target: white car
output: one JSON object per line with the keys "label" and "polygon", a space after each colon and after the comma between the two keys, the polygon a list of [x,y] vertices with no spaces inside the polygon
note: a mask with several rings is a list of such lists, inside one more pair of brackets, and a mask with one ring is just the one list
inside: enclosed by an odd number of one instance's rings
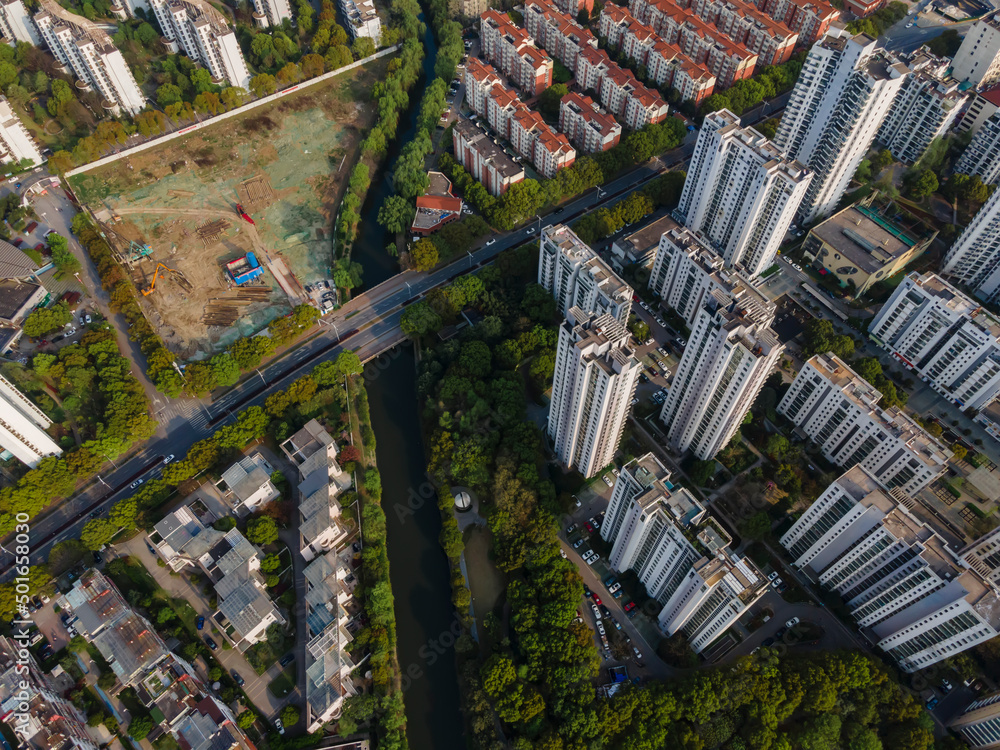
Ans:
{"label": "white car", "polygon": [[778,571],[774,571],[769,574],[768,575],[768,580],[771,581],[775,580],[779,575]]}
{"label": "white car", "polygon": [[800,617],[794,617],[784,623],[786,628],[791,628],[800,623]]}
{"label": "white car", "polygon": [[906,24],[905,28],[909,29],[910,28],[914,26],[914,22],[910,22]]}
{"label": "white car", "polygon": [[602,618],[602,615],[596,603],[591,605],[595,617],[599,622]]}
{"label": "white car", "polygon": [[606,633],[603,623],[599,621],[597,624],[597,628],[600,635],[604,636]]}
{"label": "white car", "polygon": [[771,587],[777,589],[782,583],[782,579],[779,577],[777,577],[772,580],[771,581]]}
{"label": "white car", "polygon": [[612,594],[613,594],[622,588],[621,583],[617,582],[608,587],[608,592]]}
{"label": "white car", "polygon": [[529,236],[534,234],[536,230],[534,229],[536,228],[532,227],[527,230],[526,234],[529,235]]}
{"label": "white car", "polygon": [[612,487],[613,483],[606,474],[601,478],[608,487]]}
{"label": "white car", "polygon": [[595,553],[594,552],[591,557],[586,560],[587,564],[592,566],[594,563],[600,559],[600,556]]}
{"label": "white car", "polygon": [[495,238],[492,238],[486,242],[485,245],[486,246],[490,246],[494,244],[496,240]]}

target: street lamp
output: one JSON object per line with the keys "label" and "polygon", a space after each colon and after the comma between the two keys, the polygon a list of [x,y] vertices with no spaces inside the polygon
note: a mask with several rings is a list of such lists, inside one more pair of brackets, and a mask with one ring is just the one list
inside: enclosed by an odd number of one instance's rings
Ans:
{"label": "street lamp", "polygon": [[110,458],[111,457],[106,454],[100,454],[104,457],[109,461],[110,461],[115,468],[117,471],[119,467],[115,464],[114,460]]}
{"label": "street lamp", "polygon": [[469,265],[470,270],[472,267],[473,256],[470,250],[466,250],[469,257],[470,262]]}
{"label": "street lamp", "polygon": [[255,368],[255,370],[260,377],[262,381],[263,384],[266,385],[266,380],[262,374],[259,369]]}
{"label": "street lamp", "polygon": [[113,489],[100,475],[96,475],[98,480],[103,484],[109,489]]}

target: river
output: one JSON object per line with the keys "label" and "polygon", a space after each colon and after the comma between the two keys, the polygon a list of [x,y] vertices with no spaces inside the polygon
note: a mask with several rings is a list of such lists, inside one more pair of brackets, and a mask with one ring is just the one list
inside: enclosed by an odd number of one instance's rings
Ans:
{"label": "river", "polygon": [[397,137],[389,148],[381,170],[371,187],[362,206],[359,225],[360,231],[352,251],[352,260],[361,264],[363,270],[362,289],[355,290],[355,295],[364,289],[369,289],[400,272],[398,260],[384,249],[391,239],[378,223],[378,212],[386,198],[393,194],[392,177],[394,166],[403,147],[412,140],[416,132],[416,124],[420,101],[426,84],[433,79],[437,52],[436,41],[424,14],[422,16],[426,29],[423,39],[425,54],[423,61],[423,75],[409,91],[409,106],[401,116],[397,131]]}
{"label": "river", "polygon": [[377,441],[377,462],[381,474],[391,581],[394,596],[399,659],[403,680],[409,747],[420,750],[435,748],[457,750],[464,748],[463,723],[460,713],[454,642],[458,629],[451,599],[449,563],[438,541],[441,523],[433,491],[425,475],[425,455],[422,443],[416,387],[415,359],[411,346],[401,347],[368,364],[365,373],[372,423]]}

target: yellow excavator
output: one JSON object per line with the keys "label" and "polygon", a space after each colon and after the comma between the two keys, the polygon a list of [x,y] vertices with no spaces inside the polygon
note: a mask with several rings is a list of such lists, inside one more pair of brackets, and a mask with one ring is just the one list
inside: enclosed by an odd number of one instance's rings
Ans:
{"label": "yellow excavator", "polygon": [[180,285],[188,291],[191,291],[191,284],[181,272],[170,268],[161,263],[157,263],[152,280],[148,288],[140,290],[145,297],[152,294],[155,289],[156,282],[161,272],[173,274]]}

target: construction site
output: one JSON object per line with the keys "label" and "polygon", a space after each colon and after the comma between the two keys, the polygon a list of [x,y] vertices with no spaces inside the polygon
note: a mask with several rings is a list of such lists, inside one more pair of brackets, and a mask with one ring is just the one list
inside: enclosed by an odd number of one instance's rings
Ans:
{"label": "construction site", "polygon": [[374,119],[369,92],[387,64],[380,60],[250,112],[72,178],[70,183],[79,201],[90,210],[135,285],[143,309],[170,349],[186,360],[216,353],[238,337],[260,331],[267,323],[301,303],[321,304],[315,292],[331,279],[333,220],[364,135]]}

